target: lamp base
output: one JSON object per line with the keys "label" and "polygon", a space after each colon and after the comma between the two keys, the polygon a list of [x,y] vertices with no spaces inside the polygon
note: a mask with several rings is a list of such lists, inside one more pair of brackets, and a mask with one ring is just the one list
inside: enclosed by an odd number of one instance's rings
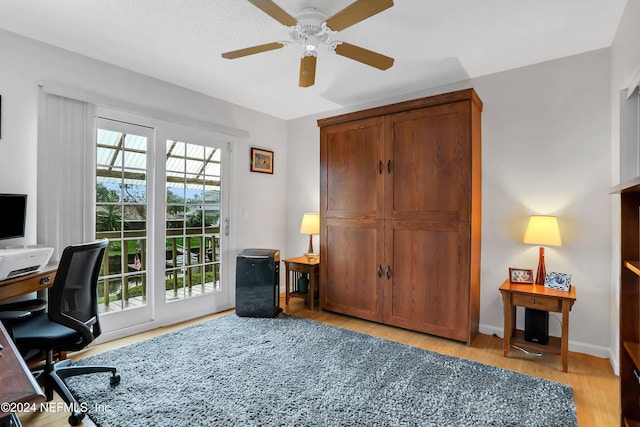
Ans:
{"label": "lamp base", "polygon": [[319,258],[319,254],[317,253],[304,253],[304,255],[307,259],[307,260],[311,262],[316,260]]}
{"label": "lamp base", "polygon": [[540,285],[544,285],[545,281],[546,274],[546,270],[544,256],[544,247],[540,247],[539,250],[539,261],[538,266],[535,283]]}

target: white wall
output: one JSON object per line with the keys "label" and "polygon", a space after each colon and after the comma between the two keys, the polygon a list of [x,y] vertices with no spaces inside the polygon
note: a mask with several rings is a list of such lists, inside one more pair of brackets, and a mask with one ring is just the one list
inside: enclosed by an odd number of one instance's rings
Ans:
{"label": "white wall", "polygon": [[[611,106],[611,184],[620,184],[620,91],[626,88],[632,78],[640,68],[640,0],[629,0],[611,48],[611,89],[610,96]],[[618,372],[619,354],[619,309],[620,249],[620,196],[612,196],[611,210],[613,219],[611,229],[612,252],[611,261],[611,280],[612,284],[610,302],[611,337],[612,359],[616,366],[616,372]]]}
{"label": "white wall", "polygon": [[[571,273],[577,289],[577,300],[570,317],[570,350],[609,358],[610,309],[608,305],[610,285],[610,211],[609,206],[610,166],[609,49],[589,53],[475,79],[446,87],[416,92],[362,106],[321,115],[325,117],[367,107],[421,97],[467,87],[474,87],[483,101],[483,197],[481,305],[481,332],[502,335],[503,313],[498,287],[507,276],[509,267],[527,267],[536,269],[539,249],[521,243],[530,214],[552,214],[558,216],[564,246],[546,249],[546,270]],[[298,234],[299,218],[304,210],[319,210],[319,173],[317,168],[319,156],[319,130],[314,116],[288,122],[288,166],[287,247],[293,257],[305,248],[305,237]],[[551,335],[560,335],[560,321],[550,320]]]}
{"label": "white wall", "polygon": [[[36,244],[36,205],[38,85],[49,81],[144,107],[166,111],[168,116],[173,114],[207,121],[225,127],[236,129],[249,136],[235,139],[232,149],[231,239],[232,265],[230,283],[235,284],[235,256],[239,250],[250,247],[264,247],[284,250],[285,240],[286,126],[284,121],[157,80],[37,42],[0,30],[0,94],[2,98],[2,129],[0,143],[0,192],[16,192],[29,194],[27,234],[22,244]],[[264,148],[275,152],[274,175],[251,173],[249,169],[250,146]]]}

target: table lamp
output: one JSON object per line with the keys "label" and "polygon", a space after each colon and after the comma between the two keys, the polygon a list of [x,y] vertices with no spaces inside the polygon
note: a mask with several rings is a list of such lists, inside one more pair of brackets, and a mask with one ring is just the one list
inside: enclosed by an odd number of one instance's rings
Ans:
{"label": "table lamp", "polygon": [[304,254],[310,262],[311,261],[318,258],[319,254],[313,252],[313,240],[312,242],[313,235],[320,234],[320,221],[319,214],[311,213],[304,213],[302,221],[300,228],[300,234],[309,234],[309,243],[308,252]]}
{"label": "table lamp", "polygon": [[556,216],[542,216],[534,215],[531,216],[523,239],[523,243],[540,245],[539,260],[535,283],[537,284],[544,285],[546,273],[544,254],[544,245],[561,246],[561,238]]}

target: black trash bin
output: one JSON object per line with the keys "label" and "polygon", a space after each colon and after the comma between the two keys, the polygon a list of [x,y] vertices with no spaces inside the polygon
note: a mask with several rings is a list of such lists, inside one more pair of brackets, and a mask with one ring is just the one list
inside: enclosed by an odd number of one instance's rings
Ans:
{"label": "black trash bin", "polygon": [[279,273],[280,251],[273,249],[246,249],[237,254],[236,275],[236,315],[243,317],[275,317],[282,311],[279,305]]}

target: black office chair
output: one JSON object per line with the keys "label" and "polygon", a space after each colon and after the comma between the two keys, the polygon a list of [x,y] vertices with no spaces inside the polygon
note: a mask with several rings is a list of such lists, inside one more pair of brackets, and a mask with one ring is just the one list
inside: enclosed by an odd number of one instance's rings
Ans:
{"label": "black office chair", "polygon": [[64,249],[52,287],[48,290],[48,311],[33,314],[28,317],[16,321],[13,325],[13,337],[18,348],[23,354],[30,350],[45,351],[46,361],[43,369],[34,373],[38,383],[44,387],[47,401],[53,399],[54,389],[73,410],[68,420],[70,425],[78,425],[85,415],[80,406],[64,383],[64,379],[73,376],[101,372],[111,372],[110,383],[113,387],[121,382],[115,367],[97,366],[72,366],[69,360],[53,363],[53,351],[76,351],[84,348],[101,334],[98,312],[97,293],[96,284],[107,244],[107,240],[70,246]]}

